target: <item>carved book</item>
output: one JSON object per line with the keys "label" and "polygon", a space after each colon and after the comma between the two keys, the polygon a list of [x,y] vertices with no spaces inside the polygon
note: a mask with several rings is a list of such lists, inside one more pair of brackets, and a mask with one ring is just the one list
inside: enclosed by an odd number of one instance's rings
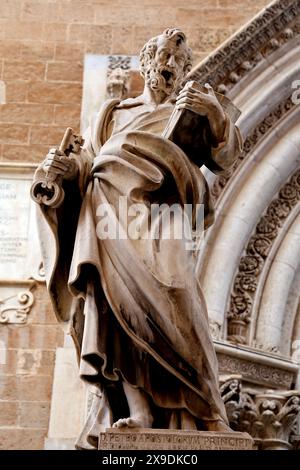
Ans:
{"label": "carved book", "polygon": [[[170,140],[180,147],[193,162],[200,166],[204,165],[213,170],[215,165],[211,158],[211,149],[214,144],[214,142],[207,117],[198,114],[187,109],[179,109],[174,108],[166,127],[163,133],[163,137]],[[214,92],[217,98],[226,113],[234,123],[236,122],[241,113],[239,109],[226,97],[220,93]],[[187,85],[204,93],[208,92],[207,88],[195,81],[190,81]]]}

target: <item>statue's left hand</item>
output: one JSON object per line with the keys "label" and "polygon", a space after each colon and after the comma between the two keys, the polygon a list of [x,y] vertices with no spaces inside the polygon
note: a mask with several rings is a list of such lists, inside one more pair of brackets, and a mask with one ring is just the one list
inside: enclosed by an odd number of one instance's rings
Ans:
{"label": "statue's left hand", "polygon": [[211,130],[216,143],[223,142],[226,124],[226,116],[221,105],[218,100],[212,88],[209,84],[205,84],[205,88],[207,89],[207,93],[195,89],[187,84],[180,92],[176,101],[176,109],[188,109],[192,111],[208,118]]}

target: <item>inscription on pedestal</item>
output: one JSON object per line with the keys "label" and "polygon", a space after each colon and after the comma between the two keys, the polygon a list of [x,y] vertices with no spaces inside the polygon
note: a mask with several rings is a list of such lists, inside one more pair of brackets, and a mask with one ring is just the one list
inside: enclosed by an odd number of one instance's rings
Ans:
{"label": "inscription on pedestal", "polygon": [[106,432],[100,433],[99,444],[99,450],[252,450],[253,446],[253,439],[246,433],[222,433],[166,430],[146,429],[126,431],[122,431],[109,428]]}

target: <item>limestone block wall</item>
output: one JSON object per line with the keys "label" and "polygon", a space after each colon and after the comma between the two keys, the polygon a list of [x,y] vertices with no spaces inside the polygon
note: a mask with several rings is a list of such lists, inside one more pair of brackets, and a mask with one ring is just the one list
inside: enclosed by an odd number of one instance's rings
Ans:
{"label": "limestone block wall", "polygon": [[180,26],[187,34],[191,45],[195,53],[195,62],[204,57],[270,2],[266,0],[171,0],[1,0],[0,27],[0,78],[1,90],[0,103],[0,161],[39,161],[50,146],[57,145],[61,139],[66,126],[69,125],[78,130],[79,125],[82,85],[83,59],[85,53],[110,54],[137,54],[147,39],[159,33],[168,26]]}
{"label": "limestone block wall", "polygon": [[6,325],[0,324],[0,348],[1,352],[0,363],[0,449],[42,449],[44,445],[44,440],[48,430],[50,405],[52,393],[53,372],[57,347],[63,344],[63,333],[52,311],[44,285],[39,285],[34,291],[35,302],[29,314],[27,323],[23,325],[16,325],[12,324]]}

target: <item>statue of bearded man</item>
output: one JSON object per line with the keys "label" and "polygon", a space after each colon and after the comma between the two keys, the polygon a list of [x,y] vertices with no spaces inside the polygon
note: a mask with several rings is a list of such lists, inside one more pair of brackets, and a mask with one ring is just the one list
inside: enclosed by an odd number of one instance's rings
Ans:
{"label": "statue of bearded man", "polygon": [[[76,155],[68,157],[53,148],[36,172],[37,179],[46,173],[62,177],[65,199],[58,209],[40,204],[38,222],[48,287],[58,319],[67,325],[77,347],[80,377],[91,385],[94,397],[86,423],[77,443],[77,448],[97,448],[98,434],[108,428],[152,428],[219,431],[230,431],[225,410],[218,388],[218,365],[210,333],[205,300],[195,273],[195,255],[187,247],[188,229],[182,237],[164,237],[162,226],[163,210],[151,215],[151,228],[148,224],[153,203],[168,210],[174,203],[181,207],[190,203],[194,213],[189,228],[192,235],[195,228],[194,208],[199,204],[204,205],[204,230],[214,221],[208,186],[197,162],[192,162],[179,146],[161,136],[174,109],[187,109],[206,117],[211,131],[210,156],[207,166],[217,174],[231,166],[241,151],[241,138],[238,130],[223,109],[211,88],[205,93],[196,89],[183,87],[183,82],[191,68],[191,52],[187,45],[184,33],[177,29],[168,29],[145,45],[140,54],[141,73],[146,82],[142,96],[125,100],[113,99],[106,101],[86,133],[84,148]],[[128,217],[138,202],[140,208],[138,235],[128,236]],[[174,211],[171,218],[171,233],[182,223],[182,213]],[[122,236],[105,236],[104,226],[108,224],[118,228]],[[120,210],[119,199],[126,198],[127,211]],[[148,236],[154,227],[158,237]],[[198,148],[199,158],[203,149]]]}

